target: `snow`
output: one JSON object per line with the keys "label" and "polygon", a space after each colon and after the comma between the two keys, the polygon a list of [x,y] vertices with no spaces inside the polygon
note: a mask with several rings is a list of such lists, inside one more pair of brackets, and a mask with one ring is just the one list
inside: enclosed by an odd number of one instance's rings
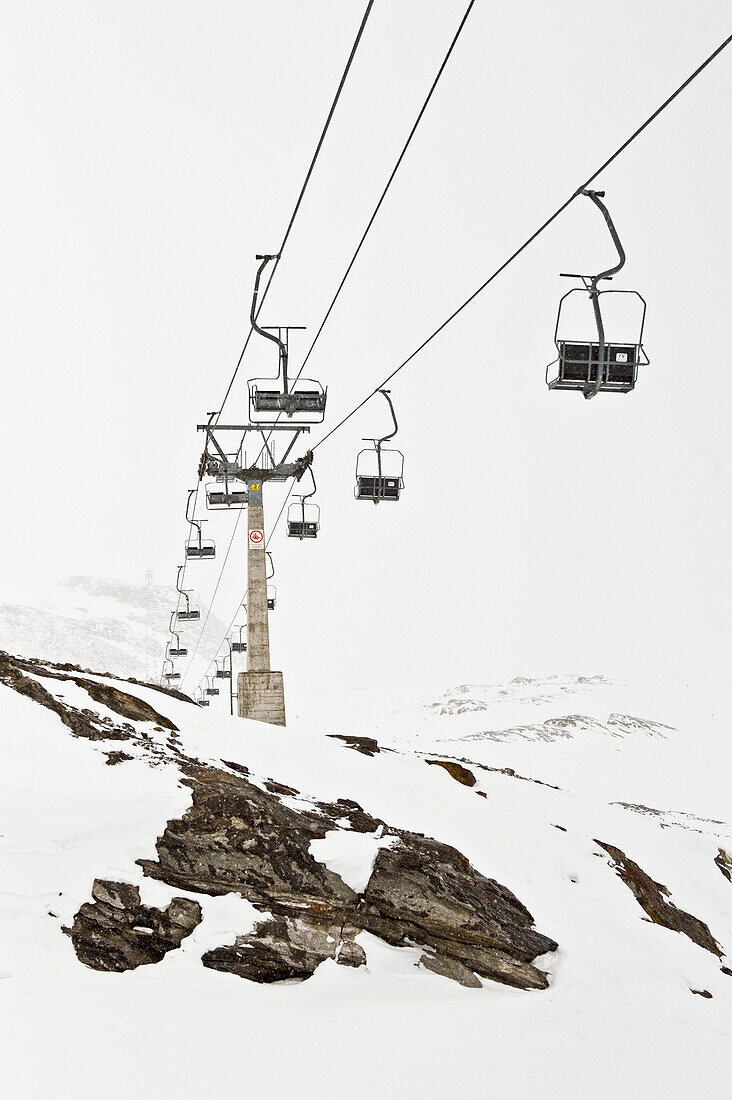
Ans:
{"label": "snow", "polygon": [[384,837],[380,835],[381,827],[374,834],[365,834],[335,830],[328,832],[324,838],[311,841],[309,850],[315,859],[324,864],[332,871],[339,875],[355,892],[360,893],[364,891],[369,880],[378,851],[382,848],[392,846],[396,838],[388,836]]}
{"label": "snow", "polygon": [[[383,721],[378,735],[396,750],[368,757],[298,721],[283,730],[206,711],[151,689],[122,684],[178,724],[183,752],[220,765],[223,759],[246,764],[258,784],[272,777],[300,792],[282,799],[301,809],[318,799],[350,798],[393,827],[411,829],[454,845],[483,873],[510,887],[533,914],[538,929],[558,940],[560,950],[539,960],[552,983],[546,992],[524,992],[487,982],[481,990],[465,989],[419,966],[419,948],[395,948],[363,932],[359,937],[369,964],[360,970],[325,962],[308,982],[261,986],[202,967],[201,953],[248,932],[262,915],[236,894],[211,899],[144,878],[135,860],[155,857],[155,841],[169,819],[183,814],[191,801],[172,760],[151,767],[135,748],[135,759],[110,768],[104,755],[114,743],[76,740],[53,713],[0,685],[0,733],[5,764],[0,789],[0,996],[5,1089],[13,1097],[207,1096],[244,1087],[252,1096],[365,1097],[372,1093],[403,1098],[568,1096],[725,1095],[732,1012],[732,981],[715,957],[680,935],[651,924],[595,839],[616,845],[671,891],[671,901],[705,921],[724,949],[732,943],[732,889],[713,861],[719,846],[732,848],[732,829],[709,808],[718,802],[718,778],[693,768],[685,798],[668,803],[659,796],[682,789],[670,778],[687,759],[688,715],[634,708],[620,686],[606,685],[607,710],[587,691],[581,706],[569,691],[564,712],[592,715],[602,728],[609,712],[648,715],[675,728],[662,739],[635,730],[613,739],[600,729],[552,742],[462,741],[463,715],[447,714],[429,720],[430,735],[414,738],[413,711]],[[80,965],[62,928],[87,899],[95,876],[134,882],[146,903],[165,906],[174,895],[193,897],[203,906],[203,924],[160,963],[123,974],[96,973]],[[312,843],[313,855],[362,890],[378,850],[390,837],[355,833],[343,827]],[[424,763],[446,752],[465,760],[477,778],[473,789],[459,784],[444,770]],[[556,699],[534,704],[522,698],[507,721],[543,722]],[[74,686],[47,679],[46,684],[78,706]],[[638,801],[664,812],[662,817],[617,804]],[[513,768],[541,784],[478,766]],[[169,735],[139,724],[162,747]],[[655,767],[636,770],[652,752]],[[87,707],[105,711],[83,693]],[[690,993],[708,989],[711,1000]]]}

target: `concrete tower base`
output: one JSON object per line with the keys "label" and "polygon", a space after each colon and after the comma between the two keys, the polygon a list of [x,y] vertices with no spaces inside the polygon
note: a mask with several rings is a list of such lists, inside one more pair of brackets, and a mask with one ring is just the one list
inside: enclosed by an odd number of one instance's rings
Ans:
{"label": "concrete tower base", "polygon": [[283,675],[280,671],[247,671],[239,673],[237,683],[238,716],[281,726],[286,726]]}

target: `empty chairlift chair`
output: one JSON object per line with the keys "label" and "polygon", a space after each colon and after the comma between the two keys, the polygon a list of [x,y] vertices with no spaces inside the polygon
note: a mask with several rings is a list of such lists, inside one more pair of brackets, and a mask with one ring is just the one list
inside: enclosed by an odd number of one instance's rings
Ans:
{"label": "empty chairlift chair", "polygon": [[170,666],[169,670],[163,672],[163,679],[169,687],[171,683],[180,681],[181,675],[175,668],[172,661],[170,658],[166,658],[165,664]]}
{"label": "empty chairlift chair", "polygon": [[196,701],[199,706],[204,707],[209,707],[210,701],[203,693],[202,689],[198,689],[198,692]]}
{"label": "empty chairlift chair", "polygon": [[209,510],[232,509],[242,509],[248,505],[248,491],[245,486],[223,480],[206,484],[206,505]]}
{"label": "empty chairlift chair", "polygon": [[220,665],[217,660],[215,674],[215,678],[222,679],[231,680],[232,677],[231,668],[226,666],[226,657],[221,659]]}
{"label": "empty chairlift chair", "polygon": [[176,584],[176,588],[178,592],[185,599],[185,608],[178,607],[175,613],[176,620],[179,622],[186,621],[195,621],[200,620],[200,609],[191,607],[189,597],[193,589],[184,590],[180,587],[181,579],[184,566],[179,566]]}
{"label": "empty chairlift chair", "polygon": [[327,397],[327,392],[320,383],[312,379],[298,378],[291,382],[288,375],[288,335],[291,327],[281,326],[270,330],[258,324],[256,319],[260,279],[265,267],[275,256],[266,255],[255,257],[262,261],[256,275],[250,317],[252,329],[265,338],[277,345],[279,356],[279,372],[276,378],[253,378],[248,380],[250,419],[255,422],[263,422],[282,415],[299,423],[308,424],[321,423],[324,419]]}
{"label": "empty chairlift chair", "polygon": [[398,426],[389,390],[379,390],[388,403],[394,425],[392,433],[378,439],[365,439],[374,446],[360,451],[357,457],[355,495],[357,500],[369,500],[376,504],[382,501],[397,501],[404,486],[403,476],[404,456],[399,450],[383,448],[383,444],[395,436],[398,430]]}
{"label": "empty chairlift chair", "polygon": [[203,539],[201,525],[205,520],[192,521],[192,527],[195,528],[196,534],[187,540],[185,546],[185,555],[187,559],[213,559],[216,555],[216,550],[214,541],[209,539]]}
{"label": "empty chairlift chair", "polygon": [[180,642],[179,634],[171,629],[171,640],[168,644],[166,650],[166,658],[168,659],[184,657],[188,654],[188,650],[186,646]]}
{"label": "empty chairlift chair", "polygon": [[190,606],[189,595],[192,590],[188,590],[181,592],[185,600],[185,608],[179,608],[176,612],[176,618],[178,622],[193,621],[200,620],[200,609]]}
{"label": "empty chairlift chair", "polygon": [[316,492],[316,485],[312,467],[309,468],[314,488],[307,494],[294,494],[299,497],[298,501],[292,503],[288,509],[287,522],[287,536],[300,539],[311,538],[316,538],[320,527],[320,510],[318,505],[312,502],[306,503]]}
{"label": "empty chairlift chair", "polygon": [[207,675],[206,679],[205,696],[218,696],[220,692],[218,687],[214,685],[210,678]]}
{"label": "empty chairlift chair", "polygon": [[561,276],[580,279],[584,285],[569,290],[560,301],[555,330],[555,344],[558,355],[547,367],[546,378],[549,389],[581,391],[588,400],[600,392],[628,393],[635,387],[638,366],[650,363],[641,344],[647,303],[636,290],[598,290],[599,281],[611,280],[625,265],[625,253],[607,208],[601,200],[605,193],[586,190],[581,193],[590,198],[602,213],[618,254],[618,264],[594,276],[570,275]]}
{"label": "empty chairlift chair", "polygon": [[[267,607],[270,611],[275,609],[277,595],[276,588],[273,584],[267,583],[266,588],[267,603]],[[266,578],[268,583],[274,577],[275,569],[271,552],[266,551],[266,556],[269,569]]]}
{"label": "empty chairlift chair", "polygon": [[247,653],[247,641],[242,636],[242,632],[245,628],[245,624],[238,627],[238,635],[233,634],[230,643],[232,653]]}
{"label": "empty chairlift chair", "polygon": [[213,540],[203,539],[202,534],[202,525],[206,520],[195,520],[192,513],[195,506],[196,489],[189,490],[186,508],[186,518],[191,528],[190,536],[185,545],[185,559],[215,559],[215,544]]}

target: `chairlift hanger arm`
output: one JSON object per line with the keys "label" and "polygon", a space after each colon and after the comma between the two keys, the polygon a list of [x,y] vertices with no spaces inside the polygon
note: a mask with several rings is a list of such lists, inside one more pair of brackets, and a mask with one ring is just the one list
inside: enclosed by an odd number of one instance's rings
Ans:
{"label": "chairlift hanger arm", "polygon": [[593,281],[596,283],[603,279],[610,278],[622,269],[626,261],[626,255],[608,209],[602,200],[606,192],[583,189],[582,194],[590,199],[601,212],[603,216],[618,254],[618,263],[612,267],[595,276]]}
{"label": "chairlift hanger arm", "polygon": [[385,389],[380,389],[376,392],[383,394],[388,404],[391,414],[394,427],[392,432],[380,438],[373,438],[367,437],[365,441],[373,442],[377,451],[380,451],[382,444],[392,439],[398,433],[398,424],[393,405],[390,395],[390,391]]}
{"label": "chairlift hanger arm", "polygon": [[250,316],[250,322],[253,330],[268,340],[272,341],[278,346],[281,372],[282,372],[284,393],[288,393],[287,365],[288,361],[288,351],[286,343],[277,335],[258,325],[256,317],[260,281],[263,272],[268,263],[279,258],[277,255],[257,255],[256,259],[262,261],[256,273]]}
{"label": "chairlift hanger arm", "polygon": [[581,193],[592,201],[602,214],[618,254],[618,260],[617,264],[591,277],[589,281],[589,292],[592,303],[598,337],[598,355],[597,376],[595,382],[587,387],[584,391],[585,398],[590,399],[597,394],[602,386],[605,366],[605,334],[599,298],[598,283],[604,279],[609,279],[623,268],[626,260],[626,256],[608,209],[602,200],[605,193],[584,188]]}
{"label": "chairlift hanger arm", "polygon": [[300,494],[294,494],[299,497],[303,508],[303,523],[304,521],[304,504],[306,500],[316,494],[317,488],[312,465],[312,451],[308,452],[310,458],[310,465],[306,468],[309,470],[313,485],[311,492]]}

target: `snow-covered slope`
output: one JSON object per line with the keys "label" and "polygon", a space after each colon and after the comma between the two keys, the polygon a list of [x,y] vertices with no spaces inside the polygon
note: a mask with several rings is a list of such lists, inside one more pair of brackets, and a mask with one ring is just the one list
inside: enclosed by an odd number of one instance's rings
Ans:
{"label": "snow-covered slope", "polygon": [[[148,680],[159,678],[171,612],[177,605],[178,595],[175,588],[150,584],[136,584],[113,579],[76,576],[32,594],[20,591],[0,605],[0,646],[7,651],[27,656],[40,655],[49,660],[74,663],[83,667],[114,671],[117,675]],[[207,623],[207,635],[219,642],[225,626],[212,614]]]}
{"label": "snow-covered slope", "polygon": [[[681,932],[654,922],[636,898],[646,880],[668,888],[651,902],[706,926],[723,953],[732,945],[732,884],[724,874],[718,851],[732,851],[730,824],[705,820],[701,808],[686,802],[687,818],[609,801],[546,778],[544,750],[575,744],[588,733],[583,724],[570,739],[459,741],[461,715],[441,714],[433,743],[414,742],[409,718],[390,749],[329,736],[297,725],[282,729],[212,714],[158,691],[98,677],[59,681],[50,668],[22,673],[52,696],[59,713],[0,683],[0,732],[4,765],[0,803],[0,996],[5,1084],[11,1097],[202,1097],[235,1090],[255,1096],[515,1097],[726,1096],[732,989],[728,960]],[[287,812],[310,815],[345,798],[343,817],[310,846],[315,863],[357,892],[364,890],[378,858],[398,842],[397,830],[426,835],[463,852],[477,872],[508,887],[529,910],[538,929],[559,944],[535,961],[548,974],[548,989],[522,990],[484,979],[481,988],[465,988],[421,965],[424,943],[396,946],[369,931],[356,935],[367,965],[342,966],[327,958],[307,981],[263,985],[202,965],[201,957],[250,934],[262,914],[235,889],[212,896],[149,876],[166,856],[158,841],[170,821],[172,841],[181,836],[181,819],[197,796],[185,783],[194,766],[253,785]],[[63,928],[69,928],[99,879],[138,886],[143,905],[165,909],[176,896],[201,907],[202,921],[162,961],[117,974],[83,966]],[[676,733],[630,729],[612,741],[633,751],[634,737],[674,754]],[[114,687],[155,710],[164,722],[120,715],[114,696],[99,693]],[[517,747],[536,755],[520,770],[471,751],[486,744],[491,751]],[[388,826],[361,833],[348,818],[353,802]],[[225,859],[226,838],[218,823],[209,835]],[[63,719],[88,723],[77,736]],[[607,735],[593,727],[591,744]]]}

